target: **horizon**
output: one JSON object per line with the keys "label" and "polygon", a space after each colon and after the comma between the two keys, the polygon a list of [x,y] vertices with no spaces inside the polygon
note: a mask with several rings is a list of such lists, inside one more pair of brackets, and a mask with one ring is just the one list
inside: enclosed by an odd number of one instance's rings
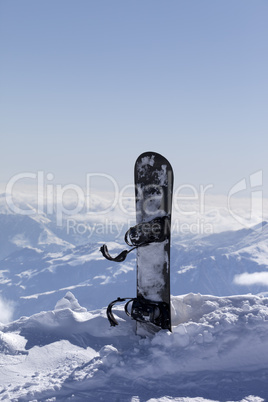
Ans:
{"label": "horizon", "polygon": [[[50,184],[39,188],[27,186],[27,191],[17,188],[10,193],[0,192],[0,210],[2,214],[10,214],[26,215],[38,220],[44,217],[54,220],[57,227],[61,227],[68,231],[77,231],[78,235],[88,232],[91,237],[92,228],[101,230],[104,235],[112,235],[115,228],[117,234],[115,238],[122,238],[125,225],[129,227],[136,224],[134,188],[125,190],[118,187],[117,191],[105,192],[92,188],[90,194],[87,188],[78,187],[77,184],[74,188],[58,185],[54,187]],[[196,189],[190,187],[192,193],[182,192],[174,189],[172,215],[172,229],[173,235],[207,235],[231,230],[250,229],[261,232],[265,227],[264,223],[268,221],[268,198],[264,198],[261,192],[257,191],[246,197],[239,196],[235,194],[217,195],[209,193],[205,187],[199,194]]]}

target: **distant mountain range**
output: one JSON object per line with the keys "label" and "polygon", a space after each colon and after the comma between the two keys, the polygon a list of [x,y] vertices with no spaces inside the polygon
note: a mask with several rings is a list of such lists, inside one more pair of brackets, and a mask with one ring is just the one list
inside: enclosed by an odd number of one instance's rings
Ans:
{"label": "distant mountain range", "polygon": [[[123,239],[128,222],[118,219],[118,215],[110,214],[109,221],[98,215],[96,202],[96,214],[86,215],[81,214],[74,217],[65,217],[62,227],[58,225],[55,214],[36,214],[29,216],[11,213],[5,205],[3,196],[0,205],[0,298],[14,303],[14,319],[24,315],[28,316],[41,311],[53,309],[57,301],[70,290],[82,305],[90,309],[101,308],[117,297],[136,296],[136,273],[135,252],[131,253],[124,263],[116,263],[105,260],[99,251],[100,246],[106,242],[114,255],[126,248]],[[257,294],[268,290],[268,280],[263,282],[252,280],[242,286],[238,275],[261,273],[268,276],[268,222],[263,222],[257,226],[251,228],[221,232],[208,235],[173,233],[171,253],[171,290],[173,295],[185,294],[189,292],[224,296],[247,293]]]}

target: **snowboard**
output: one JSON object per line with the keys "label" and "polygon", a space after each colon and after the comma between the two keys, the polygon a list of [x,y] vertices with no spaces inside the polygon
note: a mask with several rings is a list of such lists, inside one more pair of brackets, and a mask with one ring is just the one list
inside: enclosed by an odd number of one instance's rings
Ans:
{"label": "snowboard", "polygon": [[[125,306],[125,313],[137,321],[137,334],[143,336],[155,333],[161,329],[171,330],[170,297],[170,253],[171,219],[173,184],[173,172],[170,163],[160,154],[153,152],[145,152],[139,156],[135,164],[134,173],[136,208],[136,225],[128,230],[125,235],[125,242],[132,248],[123,251],[115,257],[111,256],[105,243],[100,249],[104,257],[110,261],[123,262],[130,252],[136,249],[137,281],[137,297],[118,298],[109,304],[107,308],[107,316],[111,326],[119,325],[111,310],[116,303],[128,300]],[[131,304],[131,312],[128,310]]]}
{"label": "snowboard", "polygon": [[[146,222],[148,222],[147,232],[152,230],[150,222],[157,222],[157,218],[162,218],[161,227],[159,227],[155,224],[155,231],[159,230],[163,231],[162,241],[149,243],[145,247],[137,247],[137,300],[145,301],[145,305],[151,302],[158,303],[161,310],[162,319],[159,325],[162,328],[171,330],[170,303],[170,248],[171,226],[172,195],[173,191],[173,170],[168,160],[158,153],[152,152],[145,152],[138,157],[135,164],[134,173],[136,205],[136,217],[137,225],[142,224],[146,232]],[[150,314],[157,315],[157,311],[148,309],[148,322],[137,321],[137,333],[141,335],[145,332],[156,332],[156,327],[149,322],[154,321],[155,317],[151,318]],[[135,304],[132,309],[135,310]]]}

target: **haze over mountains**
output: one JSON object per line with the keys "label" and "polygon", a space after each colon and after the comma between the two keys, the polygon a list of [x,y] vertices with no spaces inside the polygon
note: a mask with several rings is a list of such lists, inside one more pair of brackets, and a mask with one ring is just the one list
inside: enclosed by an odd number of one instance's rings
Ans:
{"label": "haze over mountains", "polygon": [[[21,211],[28,211],[29,215],[16,214],[7,204],[5,194],[2,194],[0,205],[0,293],[2,302],[8,303],[9,309],[13,311],[13,318],[16,319],[23,315],[29,315],[54,308],[56,302],[70,289],[82,305],[89,309],[101,308],[117,297],[136,296],[136,277],[135,252],[130,254],[124,263],[116,263],[105,260],[99,251],[101,245],[107,242],[112,255],[128,247],[124,243],[124,234],[129,225],[135,224],[133,199],[125,197],[123,205],[117,205],[106,213],[102,212],[109,209],[109,200],[99,196],[91,200],[91,213],[83,210],[76,214],[70,214],[77,206],[73,200],[66,204],[60,214],[61,222],[59,223],[57,207],[42,206],[36,214],[37,206],[35,201],[24,196],[13,197],[12,202]],[[180,211],[174,209],[173,218],[171,261],[171,290],[173,295],[185,294],[190,292],[223,296],[247,293],[257,294],[268,290],[268,226],[265,220],[258,224],[259,216],[251,218],[252,228],[244,227],[215,199],[210,199],[202,212],[198,203],[186,201],[182,203]],[[243,199],[238,205],[238,210],[243,204]]]}

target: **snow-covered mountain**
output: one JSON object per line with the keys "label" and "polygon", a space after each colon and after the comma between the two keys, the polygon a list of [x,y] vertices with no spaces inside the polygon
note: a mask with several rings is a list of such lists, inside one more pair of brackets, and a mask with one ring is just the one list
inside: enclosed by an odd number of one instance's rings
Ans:
{"label": "snow-covered mountain", "polygon": [[[136,296],[136,272],[135,251],[122,264],[105,260],[99,251],[100,245],[106,242],[112,255],[127,248],[123,241],[125,231],[133,222],[133,215],[121,216],[120,211],[111,211],[108,217],[98,213],[99,208],[104,209],[109,205],[99,198],[94,201],[94,214],[83,213],[63,216],[60,226],[55,212],[47,208],[27,216],[15,213],[7,209],[4,196],[0,200],[0,322],[0,396],[0,400],[21,401],[64,401],[185,402],[225,401],[262,402],[267,400],[268,300],[266,296],[268,288],[268,259],[267,255],[268,225],[265,221],[250,228],[242,228],[229,220],[225,209],[219,208],[202,217],[202,222],[215,223],[213,233],[177,230],[182,218],[175,215],[175,225],[172,233],[171,268],[172,309],[172,333],[163,330],[148,339],[135,336],[135,322],[125,315],[122,305],[113,308],[120,326],[111,328],[106,317],[106,305],[117,297]],[[36,204],[29,199],[26,203],[20,199],[15,203],[22,209],[36,211]],[[189,227],[193,222],[186,216],[185,221]],[[240,295],[249,292],[259,295]]]}
{"label": "snow-covered mountain", "polygon": [[[135,296],[136,292],[135,252],[131,253],[124,263],[116,263],[105,260],[99,251],[101,245],[107,242],[111,253],[116,254],[127,247],[122,240],[130,222],[116,210],[109,213],[109,218],[98,213],[98,208],[106,208],[105,200],[97,199],[93,202],[95,214],[81,214],[74,216],[65,216],[62,225],[58,225],[55,214],[41,213],[28,216],[12,213],[4,203],[4,196],[0,201],[0,297],[3,303],[11,303],[13,307],[13,318],[17,319],[23,315],[31,315],[44,310],[51,310],[57,301],[70,289],[83,305],[89,309],[101,308],[117,297]],[[183,294],[191,292],[221,296],[249,293],[257,294],[268,290],[268,245],[268,225],[264,221],[262,225],[236,230],[223,231],[209,235],[203,234],[184,234],[173,229],[171,255],[171,290],[174,295]],[[20,200],[15,203],[23,210],[36,209],[36,204]],[[227,219],[225,213],[218,209],[217,220]],[[214,218],[209,212],[209,221]]]}
{"label": "snow-covered mountain", "polygon": [[68,292],[65,297],[57,302],[54,310],[39,313],[30,317],[23,317],[16,321],[0,327],[0,401],[35,401],[154,402],[197,402],[220,401],[263,402],[267,401],[268,391],[267,377],[268,373],[268,298],[250,295],[227,297],[204,296],[194,294],[172,297],[172,311],[173,333],[163,330],[151,337],[143,338],[135,335],[135,322],[123,312],[123,306],[116,306],[114,311],[119,322],[118,327],[110,327],[104,309],[90,311],[80,306],[72,293]]}
{"label": "snow-covered mountain", "polygon": [[[267,291],[268,287],[268,281],[250,280],[250,276],[261,272],[268,280],[268,225],[266,221],[250,229],[243,229],[236,231],[228,231],[203,237],[197,237],[188,241],[173,242],[173,267],[179,267],[173,277],[176,294],[180,294],[186,292],[199,292],[205,294],[213,294],[219,296],[246,293],[258,293]],[[249,280],[243,282],[238,279],[245,273],[249,274]]]}

